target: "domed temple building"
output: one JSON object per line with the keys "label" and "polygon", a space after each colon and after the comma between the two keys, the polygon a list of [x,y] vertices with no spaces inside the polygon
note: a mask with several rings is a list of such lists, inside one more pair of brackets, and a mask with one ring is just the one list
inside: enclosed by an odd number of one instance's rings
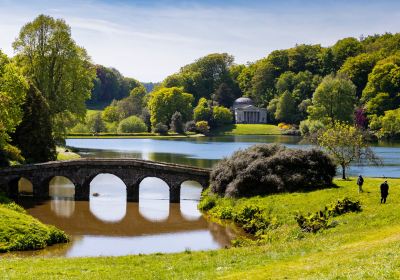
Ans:
{"label": "domed temple building", "polygon": [[232,109],[234,111],[235,123],[240,124],[250,124],[267,123],[267,110],[263,108],[259,108],[255,106],[253,100],[247,97],[242,97],[235,100],[233,104]]}

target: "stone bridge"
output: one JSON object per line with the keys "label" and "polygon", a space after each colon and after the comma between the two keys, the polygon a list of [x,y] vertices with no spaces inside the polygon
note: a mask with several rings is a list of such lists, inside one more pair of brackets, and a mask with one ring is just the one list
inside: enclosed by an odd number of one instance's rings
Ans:
{"label": "stone bridge", "polygon": [[136,159],[101,159],[92,158],[67,161],[61,161],[17,166],[0,169],[0,190],[10,197],[17,197],[19,192],[18,187],[19,179],[24,178],[32,182],[33,192],[33,197],[40,199],[45,199],[49,198],[49,184],[52,178],[56,176],[62,176],[67,178],[75,185],[75,200],[89,200],[90,186],[91,181],[99,174],[111,174],[116,176],[122,180],[126,186],[127,196],[127,200],[133,202],[138,202],[139,198],[139,185],[141,181],[147,177],[156,177],[162,179],[169,186],[171,203],[179,203],[181,184],[186,181],[196,181],[205,189],[209,183],[210,170],[182,165],[149,161]]}

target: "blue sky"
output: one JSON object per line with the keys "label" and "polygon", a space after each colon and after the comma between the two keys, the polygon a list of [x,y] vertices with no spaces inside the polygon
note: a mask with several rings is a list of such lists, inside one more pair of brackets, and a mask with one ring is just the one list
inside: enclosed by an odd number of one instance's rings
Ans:
{"label": "blue sky", "polygon": [[274,49],[288,48],[300,43],[331,45],[341,38],[387,32],[400,32],[400,1],[368,0],[306,1],[295,0],[265,1],[237,0],[227,1],[197,0],[182,1],[163,0],[155,1],[138,1],[120,0],[116,1],[100,0],[72,1],[60,0],[24,1],[0,0],[0,48],[9,55],[14,55],[11,45],[23,24],[32,20],[41,13],[65,19],[72,29],[72,36],[78,44],[86,48],[95,63],[115,67],[125,75],[144,81],[160,81],[168,75],[178,71],[180,67],[208,53],[227,52],[234,55],[237,63],[253,61],[265,56]]}

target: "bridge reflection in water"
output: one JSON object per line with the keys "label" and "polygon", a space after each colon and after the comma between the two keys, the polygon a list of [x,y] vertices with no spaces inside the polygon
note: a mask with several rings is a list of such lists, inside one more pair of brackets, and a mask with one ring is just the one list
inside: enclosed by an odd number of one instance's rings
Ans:
{"label": "bridge reflection in water", "polygon": [[[169,192],[168,187],[163,181],[156,178],[146,178],[140,185],[139,202],[126,202],[126,189],[124,183],[114,175],[108,174],[101,174],[94,178],[90,187],[90,201],[74,201],[74,185],[67,179],[63,177],[55,177],[50,183],[50,189],[51,200],[38,201],[20,196],[19,202],[26,208],[30,214],[47,224],[51,224],[66,231],[74,239],[71,244],[53,246],[41,252],[35,252],[23,253],[29,255],[36,254],[54,256],[80,256],[121,255],[143,253],[166,252],[178,252],[186,249],[197,250],[215,249],[230,245],[230,240],[237,237],[238,233],[233,230],[205,220],[197,209],[197,205],[202,188],[198,183],[187,182],[182,185],[181,192],[181,200],[179,204],[169,203]],[[25,181],[20,183],[20,189],[30,190],[24,185],[29,184]]]}

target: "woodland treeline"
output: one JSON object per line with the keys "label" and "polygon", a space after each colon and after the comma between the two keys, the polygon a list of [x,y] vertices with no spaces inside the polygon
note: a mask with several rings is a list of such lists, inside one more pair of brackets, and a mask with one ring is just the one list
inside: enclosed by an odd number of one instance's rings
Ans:
{"label": "woodland treeline", "polygon": [[[159,83],[141,83],[135,79],[124,77],[118,70],[94,64],[84,48],[78,46],[72,38],[70,28],[64,20],[41,15],[33,21],[24,25],[13,44],[15,56],[11,58],[0,52],[0,161],[4,166],[12,161],[38,162],[54,159],[56,155],[56,144],[62,143],[68,132],[111,132],[119,133],[152,131],[165,134],[169,129],[179,134],[186,131],[206,133],[210,130],[232,123],[233,117],[230,108],[237,97],[246,96],[252,98],[258,107],[267,108],[270,122],[288,124],[306,134],[325,126],[331,126],[338,121],[347,123],[369,131],[379,137],[398,137],[400,133],[400,33],[341,39],[328,48],[317,45],[297,45],[292,48],[274,51],[257,61],[243,65],[234,63],[234,56],[224,53],[209,54],[185,66]],[[105,108],[101,112],[86,114],[86,108]]]}

